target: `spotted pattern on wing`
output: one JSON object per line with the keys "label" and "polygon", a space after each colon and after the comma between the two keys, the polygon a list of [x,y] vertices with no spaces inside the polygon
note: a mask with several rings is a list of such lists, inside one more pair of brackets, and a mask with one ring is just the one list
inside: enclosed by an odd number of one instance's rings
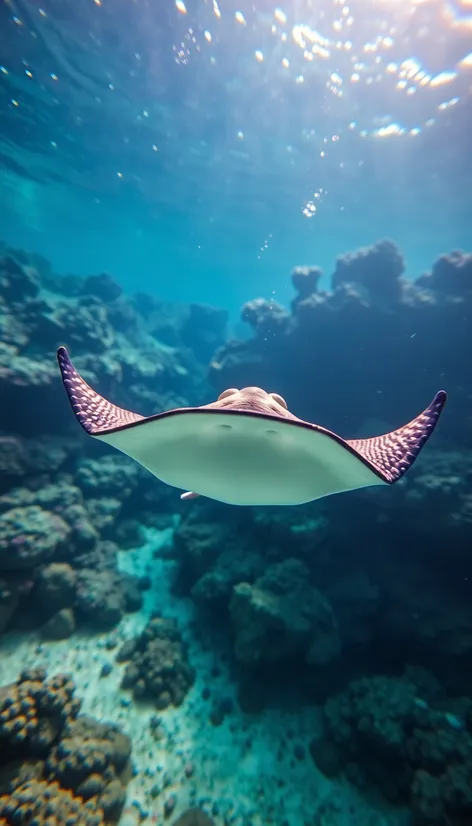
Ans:
{"label": "spotted pattern on wing", "polygon": [[68,395],[71,406],[79,422],[88,434],[93,435],[114,428],[131,424],[143,419],[142,416],[114,405],[97,393],[87,384],[74,367],[65,348],[60,346],[57,355],[63,382]]}
{"label": "spotted pattern on wing", "polygon": [[433,432],[446,401],[446,395],[445,391],[439,391],[429,406],[419,415],[409,423],[397,430],[381,436],[362,440],[351,440],[346,443],[357,452],[375,468],[385,479],[389,484],[399,480],[412,465],[426,442]]}

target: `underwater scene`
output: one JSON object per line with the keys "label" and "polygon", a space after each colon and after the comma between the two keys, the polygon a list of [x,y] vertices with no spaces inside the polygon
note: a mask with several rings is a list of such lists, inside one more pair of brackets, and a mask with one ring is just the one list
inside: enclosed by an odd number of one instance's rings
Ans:
{"label": "underwater scene", "polygon": [[470,0],[0,0],[0,826],[472,826],[472,6]]}

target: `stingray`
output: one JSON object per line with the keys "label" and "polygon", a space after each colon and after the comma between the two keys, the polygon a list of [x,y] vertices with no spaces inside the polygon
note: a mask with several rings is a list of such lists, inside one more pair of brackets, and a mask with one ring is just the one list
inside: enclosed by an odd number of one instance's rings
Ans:
{"label": "stingray", "polygon": [[57,355],[64,385],[76,417],[83,429],[95,439],[113,446],[142,465],[164,483],[187,492],[182,494],[184,499],[202,496],[233,505],[293,505],[305,503],[337,493],[378,485],[390,485],[399,480],[412,465],[436,426],[446,400],[446,393],[440,390],[426,409],[409,423],[397,430],[372,438],[348,440],[318,425],[299,419],[289,411],[283,398],[276,393],[268,393],[257,387],[225,390],[216,401],[203,406],[173,409],[145,417],[114,405],[94,391],[75,369],[65,348],[60,346]]}

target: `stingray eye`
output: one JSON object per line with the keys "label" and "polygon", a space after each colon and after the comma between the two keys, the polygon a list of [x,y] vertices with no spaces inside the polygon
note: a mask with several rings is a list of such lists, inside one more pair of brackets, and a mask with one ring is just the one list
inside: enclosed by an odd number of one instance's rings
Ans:
{"label": "stingray eye", "polygon": [[286,403],[285,399],[278,394],[276,393],[271,393],[269,394],[278,404],[286,409],[288,409],[287,403]]}
{"label": "stingray eye", "polygon": [[234,388],[230,388],[222,392],[218,398],[218,401],[225,399],[225,398],[238,392],[238,390]]}

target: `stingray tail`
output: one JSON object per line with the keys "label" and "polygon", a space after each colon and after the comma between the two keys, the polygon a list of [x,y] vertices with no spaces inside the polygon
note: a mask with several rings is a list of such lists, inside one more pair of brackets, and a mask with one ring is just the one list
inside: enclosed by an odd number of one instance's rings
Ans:
{"label": "stingray tail", "polygon": [[446,392],[441,390],[437,392],[429,406],[413,420],[399,429],[378,437],[359,440],[351,440],[346,443],[387,483],[392,484],[401,478],[413,464],[434,430],[438,421],[447,399]]}

